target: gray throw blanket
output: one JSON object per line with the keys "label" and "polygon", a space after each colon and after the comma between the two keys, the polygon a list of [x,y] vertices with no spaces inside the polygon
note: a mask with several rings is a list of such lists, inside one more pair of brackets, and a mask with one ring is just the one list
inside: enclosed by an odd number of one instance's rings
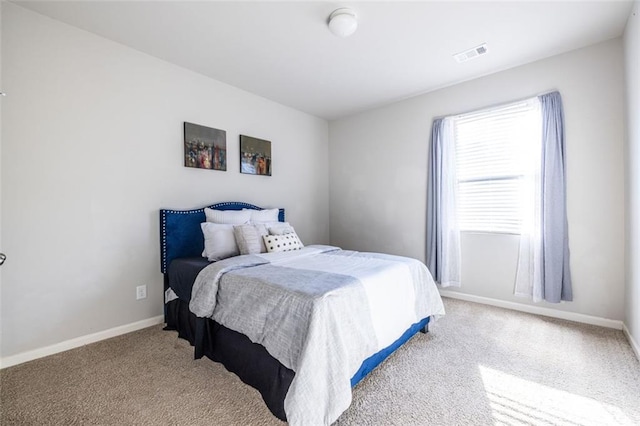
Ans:
{"label": "gray throw blanket", "polygon": [[[271,355],[296,373],[285,399],[285,411],[290,425],[330,425],[351,403],[350,380],[365,359],[392,343],[391,336],[396,339],[412,324],[428,316],[445,314],[442,303],[431,277],[423,264],[412,259],[367,253],[347,252],[328,246],[310,246],[295,252],[238,256],[214,263],[201,271],[193,287],[190,308],[196,316],[211,318],[228,328],[244,334],[252,341],[263,345]],[[388,300],[407,300],[410,316],[390,311],[386,306]],[[410,283],[392,282],[401,276],[409,279]],[[398,317],[407,317],[404,323],[395,324]],[[407,294],[395,294],[403,288],[408,289]],[[390,323],[395,329],[391,332],[386,329]]]}

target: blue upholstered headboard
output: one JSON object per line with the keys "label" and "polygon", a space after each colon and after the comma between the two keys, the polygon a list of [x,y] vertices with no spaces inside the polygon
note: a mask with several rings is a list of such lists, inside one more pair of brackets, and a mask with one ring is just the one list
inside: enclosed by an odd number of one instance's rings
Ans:
{"label": "blue upholstered headboard", "polygon": [[[205,221],[204,207],[199,209],[189,210],[178,210],[160,209],[160,234],[161,268],[162,273],[166,273],[168,266],[173,259],[183,257],[196,257],[201,256],[204,246],[204,238],[201,229],[200,224]],[[263,208],[250,204],[239,202],[224,202],[207,206],[208,208],[220,210],[239,210],[246,209],[263,210]],[[285,218],[284,213],[284,209],[279,209],[278,221],[284,222]]]}

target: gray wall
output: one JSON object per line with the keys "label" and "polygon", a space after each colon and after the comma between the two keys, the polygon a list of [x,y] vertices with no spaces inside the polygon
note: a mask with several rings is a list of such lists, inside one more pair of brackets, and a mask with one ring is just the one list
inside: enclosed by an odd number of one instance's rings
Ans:
{"label": "gray wall", "polygon": [[640,351],[640,311],[640,2],[636,1],[628,22],[624,37],[627,93],[627,130],[626,161],[627,179],[626,196],[627,208],[626,269],[627,273],[625,299],[626,303],[625,316],[625,323],[635,343],[636,351]]}
{"label": "gray wall", "polygon": [[[568,210],[575,301],[558,305],[543,303],[539,306],[615,320],[623,320],[624,272],[624,82],[622,40],[616,39],[446,88],[374,110],[330,123],[330,210],[331,243],[346,248],[367,251],[381,251],[425,259],[427,156],[431,124],[434,117],[459,113],[528,97],[556,89],[562,93],[566,114]],[[455,291],[512,302],[529,303],[524,299],[513,296],[518,244],[518,236],[464,233],[462,237],[462,288]]]}
{"label": "gray wall", "polygon": [[[163,208],[197,208],[214,202],[236,200],[268,207],[284,207],[304,242],[328,243],[328,122],[210,79],[81,30],[44,17],[7,2],[2,2],[3,88],[11,94],[2,101],[2,249],[10,258],[2,268],[2,356],[5,357],[146,319],[162,314],[162,279],[159,262],[158,209]],[[183,167],[183,120],[227,131],[228,170],[224,172]],[[239,133],[272,140],[273,177],[239,174]],[[135,286],[148,285],[148,299],[135,301]]]}
{"label": "gray wall", "polygon": [[[576,302],[547,307],[615,319],[623,319],[623,296],[626,300],[625,322],[636,341],[640,341],[640,173],[635,165],[640,164],[638,16],[630,18],[624,41],[615,40],[454,86],[332,123],[299,112],[25,10],[13,4],[2,1],[2,88],[11,94],[2,100],[0,221],[3,250],[11,259],[0,271],[0,356],[4,357],[160,315],[162,286],[158,259],[157,212],[160,207],[188,208],[231,199],[284,208],[305,242],[329,242],[329,216],[332,243],[347,248],[395,253],[424,259],[427,146],[433,116],[457,113],[559,89],[564,97],[567,117],[570,233]],[[528,303],[512,296],[518,238],[504,235],[468,234],[463,235],[463,287],[460,292],[510,301]],[[183,120],[227,130],[228,172],[185,169],[181,161]],[[238,134],[242,133],[273,140],[274,175],[270,178],[238,174]],[[628,92],[627,145],[623,144],[623,59],[626,64]],[[135,302],[135,285],[148,284],[149,298]],[[624,165],[627,169],[627,236],[625,241],[624,201]],[[626,240],[626,291],[623,264]]]}

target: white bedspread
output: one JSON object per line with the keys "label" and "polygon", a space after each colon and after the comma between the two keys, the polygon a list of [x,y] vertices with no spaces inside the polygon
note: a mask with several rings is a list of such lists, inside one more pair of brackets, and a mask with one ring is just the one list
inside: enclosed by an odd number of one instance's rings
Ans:
{"label": "white bedspread", "polygon": [[300,251],[241,256],[214,263],[199,273],[192,291],[191,311],[198,316],[212,318],[226,327],[247,335],[249,339],[264,346],[270,354],[296,373],[285,399],[285,411],[290,425],[330,425],[351,403],[350,380],[365,359],[393,343],[412,325],[429,316],[436,317],[444,315],[444,308],[435,284],[425,265],[415,259],[381,254],[345,251],[329,246],[308,246]]}

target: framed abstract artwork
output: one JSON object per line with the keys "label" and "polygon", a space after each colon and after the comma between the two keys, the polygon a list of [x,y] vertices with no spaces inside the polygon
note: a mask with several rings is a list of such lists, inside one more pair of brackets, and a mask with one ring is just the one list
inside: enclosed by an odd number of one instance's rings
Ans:
{"label": "framed abstract artwork", "polygon": [[241,161],[240,168],[241,173],[271,176],[272,172],[271,142],[266,140],[256,138],[243,135],[240,135],[240,157]]}
{"label": "framed abstract artwork", "polygon": [[186,122],[184,122],[184,163],[185,167],[189,167],[216,170],[226,171],[227,167],[226,135],[226,131]]}

